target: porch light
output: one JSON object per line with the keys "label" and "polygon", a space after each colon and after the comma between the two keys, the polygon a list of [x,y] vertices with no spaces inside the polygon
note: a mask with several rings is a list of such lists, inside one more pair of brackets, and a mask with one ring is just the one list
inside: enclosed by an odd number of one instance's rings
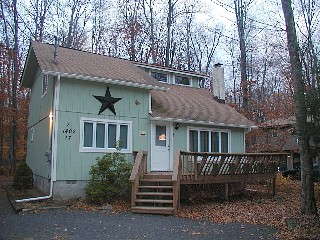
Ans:
{"label": "porch light", "polygon": [[49,115],[50,123],[54,122],[53,121],[53,115],[51,111]]}
{"label": "porch light", "polygon": [[175,125],[175,129],[178,130],[180,126],[179,127],[179,123],[176,123]]}

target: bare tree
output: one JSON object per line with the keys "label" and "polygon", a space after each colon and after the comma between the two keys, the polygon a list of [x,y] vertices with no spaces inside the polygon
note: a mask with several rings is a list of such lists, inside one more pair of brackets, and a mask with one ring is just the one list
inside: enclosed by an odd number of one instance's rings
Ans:
{"label": "bare tree", "polygon": [[300,50],[296,32],[294,16],[291,4],[291,0],[281,0],[286,26],[287,42],[290,60],[292,80],[293,79],[295,103],[295,110],[297,125],[296,127],[299,139],[300,156],[301,166],[301,204],[301,213],[309,215],[318,215],[315,199],[314,190],[314,186],[312,170],[312,155],[310,149],[310,137],[308,133],[308,128],[309,126],[307,118],[307,108],[305,98],[306,90],[303,75]]}

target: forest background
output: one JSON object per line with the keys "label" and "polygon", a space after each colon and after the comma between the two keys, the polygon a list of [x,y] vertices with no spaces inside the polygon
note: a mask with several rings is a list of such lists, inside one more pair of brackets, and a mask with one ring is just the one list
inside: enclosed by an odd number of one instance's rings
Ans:
{"label": "forest background", "polygon": [[[142,62],[204,73],[210,77],[212,68],[215,63],[222,63],[225,69],[226,91],[227,102],[258,125],[273,119],[292,116],[295,112],[294,103],[294,88],[291,76],[287,44],[285,23],[282,10],[281,1],[271,0],[144,0],[39,0],[19,1],[2,0],[0,18],[1,33],[0,38],[0,165],[9,165],[11,169],[15,170],[16,160],[25,160],[27,133],[28,109],[30,90],[20,88],[20,80],[30,41],[35,40],[53,44],[56,35],[60,46]],[[305,83],[310,88],[319,90],[319,72],[320,2],[311,0],[293,0],[293,6]],[[206,81],[203,87],[211,88],[210,82]],[[317,102],[320,100],[317,96],[309,101]]]}

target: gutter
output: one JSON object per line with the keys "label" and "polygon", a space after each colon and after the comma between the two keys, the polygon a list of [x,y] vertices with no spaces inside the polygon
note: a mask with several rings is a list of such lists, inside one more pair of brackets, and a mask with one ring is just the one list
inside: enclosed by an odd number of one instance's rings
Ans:
{"label": "gutter", "polygon": [[61,72],[49,71],[45,71],[44,69],[43,73],[46,74],[54,76],[58,76],[62,77],[71,78],[88,81],[98,82],[107,83],[124,86],[140,88],[150,90],[154,90],[167,91],[170,89],[162,86],[157,86],[148,84],[140,83],[129,82],[124,80],[110,79],[105,78],[101,77],[88,76],[84,75],[74,74]]}
{"label": "gutter", "polygon": [[226,127],[239,128],[250,129],[250,131],[253,129],[257,129],[260,127],[247,125],[235,124],[223,123],[208,121],[194,120],[180,119],[174,118],[170,118],[156,117],[151,114],[153,113],[149,113],[150,117],[150,120],[159,121],[171,122],[175,122],[187,124],[209,125],[213,125],[221,127]]}
{"label": "gutter", "polygon": [[[54,168],[56,164],[56,159],[55,152],[53,148],[53,144],[55,144],[55,139],[56,130],[54,126],[54,123],[52,123],[51,130],[51,140],[50,144],[51,156],[51,171],[50,186],[49,195],[45,196],[36,197],[23,199],[17,200],[14,201],[17,203],[27,202],[34,201],[50,199],[53,195],[53,183],[55,178],[54,173],[55,175]],[[59,88],[57,92],[56,89],[56,84],[58,89],[59,87],[60,89],[60,75],[58,75],[57,78],[58,79],[54,78],[53,87],[53,96],[52,105],[53,113],[55,118],[54,119],[55,123],[57,121],[56,108],[57,108],[56,99],[58,98],[57,94],[59,94]]]}

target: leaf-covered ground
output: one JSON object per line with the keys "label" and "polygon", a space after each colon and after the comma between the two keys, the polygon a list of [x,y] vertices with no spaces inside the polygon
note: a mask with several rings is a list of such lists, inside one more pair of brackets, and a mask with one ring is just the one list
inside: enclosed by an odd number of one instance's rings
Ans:
{"label": "leaf-covered ground", "polygon": [[[244,222],[252,224],[263,224],[270,225],[279,229],[278,237],[282,239],[320,239],[320,225],[318,219],[307,218],[299,219],[301,198],[300,195],[300,181],[296,180],[288,180],[278,176],[277,181],[277,193],[275,197],[272,196],[270,184],[253,184],[245,186],[247,190],[244,195],[232,197],[228,202],[214,201],[203,203],[190,203],[182,204],[178,214],[181,217],[196,219],[205,219],[214,222],[219,223],[236,222],[234,221]],[[318,207],[320,207],[320,186],[317,182],[315,185],[315,193]]]}

